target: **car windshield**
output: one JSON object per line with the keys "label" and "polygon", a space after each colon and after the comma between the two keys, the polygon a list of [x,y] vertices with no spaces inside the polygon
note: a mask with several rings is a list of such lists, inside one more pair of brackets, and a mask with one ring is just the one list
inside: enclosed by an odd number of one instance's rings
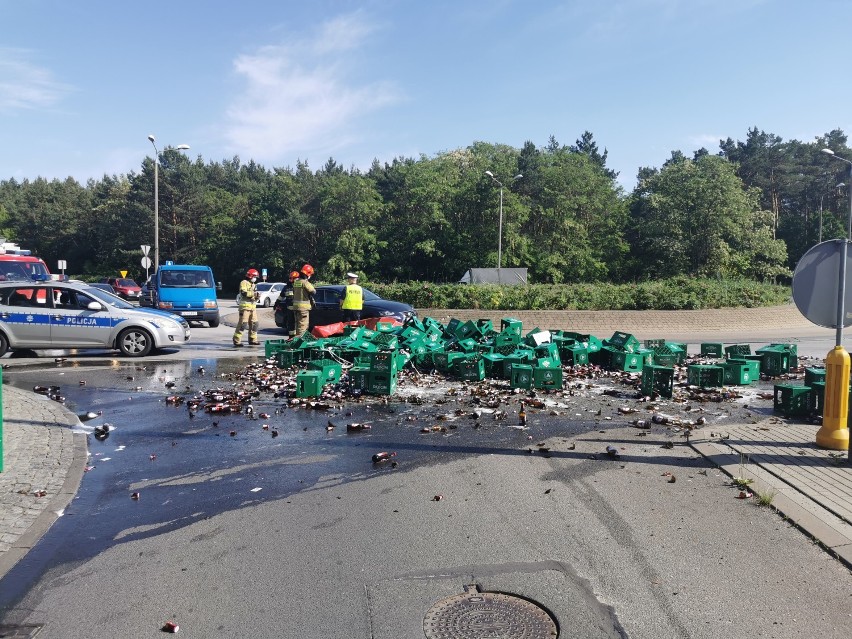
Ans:
{"label": "car windshield", "polygon": [[160,285],[165,288],[211,288],[213,285],[209,278],[209,274],[201,271],[164,271],[161,276]]}
{"label": "car windshield", "polygon": [[134,305],[113,294],[101,289],[89,286],[86,286],[84,289],[87,294],[112,307],[122,309],[135,309],[138,308]]}
{"label": "car windshield", "polygon": [[116,283],[120,286],[127,287],[133,287],[137,286],[136,282],[134,280],[130,279],[118,279]]}
{"label": "car windshield", "polygon": [[256,285],[256,290],[260,292],[263,292],[268,291],[272,288],[273,284],[271,283],[261,283]]}
{"label": "car windshield", "polygon": [[10,281],[21,281],[48,280],[50,277],[43,263],[39,262],[16,261],[10,260],[2,260],[0,263],[0,279]]}

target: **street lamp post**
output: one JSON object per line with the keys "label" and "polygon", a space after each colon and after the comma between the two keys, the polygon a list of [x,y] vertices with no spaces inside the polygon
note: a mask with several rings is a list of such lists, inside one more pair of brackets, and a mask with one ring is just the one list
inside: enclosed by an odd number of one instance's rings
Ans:
{"label": "street lamp post", "polygon": [[[839,249],[838,290],[836,324],[836,347],[826,356],[826,378],[823,423],[817,434],[816,443],[821,446],[837,449],[848,449],[849,444],[848,425],[848,406],[850,371],[850,356],[842,346],[844,322],[846,318],[845,302],[848,253],[849,242],[852,237],[852,188],[850,188],[850,205],[846,238],[838,239]],[[825,148],[821,151],[840,161],[846,163],[849,169],[849,184],[852,185],[852,161],[838,156],[830,149]]]}
{"label": "street lamp post", "polygon": [[[503,192],[504,186],[494,175],[491,171],[485,171],[485,174],[489,176],[493,182],[499,186],[499,213],[498,236],[498,250],[497,269],[499,270],[502,266],[502,236],[503,214]],[[518,174],[512,178],[512,182],[513,182],[523,177],[523,174]]]}
{"label": "street lamp post", "polygon": [[[159,201],[158,190],[158,177],[159,151],[156,145],[155,137],[152,133],[148,138],[155,150],[154,163],[155,170],[154,171],[154,270],[157,271],[160,263],[159,256],[159,218],[158,205]],[[184,143],[175,148],[179,150],[187,150],[191,148]]]}

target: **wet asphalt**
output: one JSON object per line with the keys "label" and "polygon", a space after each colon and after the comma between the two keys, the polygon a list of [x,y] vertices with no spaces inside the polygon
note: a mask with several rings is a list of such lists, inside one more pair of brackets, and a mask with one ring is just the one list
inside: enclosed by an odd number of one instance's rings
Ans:
{"label": "wet asphalt", "polygon": [[[252,399],[253,415],[196,413],[168,398],[193,398],[208,390],[233,390],[263,359],[199,358],[138,363],[126,360],[21,367],[3,374],[15,386],[56,385],[88,434],[90,458],[78,495],[38,545],[0,583],[0,606],[3,623],[44,623],[40,637],[79,637],[82,620],[109,636],[154,636],[167,616],[179,619],[190,636],[419,637],[425,613],[441,598],[459,594],[467,583],[524,595],[550,611],[563,629],[585,636],[714,636],[734,619],[749,633],[762,623],[800,627],[799,614],[770,603],[797,592],[787,569],[767,567],[760,553],[781,550],[809,568],[848,583],[848,573],[808,548],[802,537],[769,512],[742,509],[723,478],[685,444],[684,429],[666,424],[640,430],[629,425],[645,409],[632,386],[613,379],[577,379],[566,392],[537,396],[548,406],[528,409],[528,428],[520,430],[517,415],[519,395],[501,383],[479,386],[431,378],[405,380],[395,399],[369,397],[294,406],[269,390]],[[751,388],[743,398],[707,398],[661,409],[684,420],[701,416],[718,424],[771,416],[772,401],[760,397],[767,385]],[[827,591],[822,601],[824,631],[848,616]],[[763,604],[739,606],[743,589],[759,593]],[[389,462],[373,464],[373,453],[395,452]],[[350,433],[345,426],[366,423],[372,428]],[[744,533],[757,553],[738,543]],[[107,427],[110,435],[101,441],[93,435]],[[506,411],[504,419],[494,419],[491,409]],[[726,601],[724,612],[706,606]]]}
{"label": "wet asphalt", "polygon": [[[91,456],[78,494],[37,546],[0,581],[0,624],[40,625],[39,637],[158,636],[166,619],[179,621],[182,634],[196,637],[391,638],[424,637],[423,618],[437,603],[474,583],[490,591],[516,593],[549,610],[564,636],[604,637],[843,636],[850,623],[850,573],[772,512],[738,500],[726,477],[688,447],[684,428],[669,424],[639,430],[629,424],[651,406],[637,400],[635,390],[613,380],[577,380],[578,388],[546,397],[547,408],[528,408],[528,430],[518,429],[518,396],[503,385],[496,390],[505,419],[493,419],[486,404],[495,398],[459,382],[405,380],[395,399],[363,398],[318,407],[294,406],[268,392],[253,400],[254,416],[195,413],[167,397],[192,397],[210,388],[227,390],[257,357],[230,358],[220,330],[193,329],[193,349],[180,354],[165,351],[141,363],[94,353],[56,364],[50,352],[10,364],[3,381],[30,390],[35,384],[59,385],[67,407],[82,417]],[[713,427],[772,418],[771,383],[745,389],[741,398],[703,398],[657,408],[683,420],[704,416]],[[390,463],[372,464],[373,453],[396,452]],[[347,432],[349,423],[370,423],[369,431]],[[110,435],[102,441],[93,435],[107,424]]]}

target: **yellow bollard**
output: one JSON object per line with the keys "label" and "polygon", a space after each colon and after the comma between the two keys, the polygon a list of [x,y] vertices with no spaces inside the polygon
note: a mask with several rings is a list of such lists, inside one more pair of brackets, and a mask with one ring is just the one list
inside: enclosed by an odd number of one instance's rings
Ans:
{"label": "yellow bollard", "polygon": [[821,447],[836,450],[848,450],[849,445],[848,413],[850,373],[850,356],[841,345],[837,345],[828,354],[825,361],[826,369],[825,395],[823,409],[823,423],[816,435],[816,444]]}

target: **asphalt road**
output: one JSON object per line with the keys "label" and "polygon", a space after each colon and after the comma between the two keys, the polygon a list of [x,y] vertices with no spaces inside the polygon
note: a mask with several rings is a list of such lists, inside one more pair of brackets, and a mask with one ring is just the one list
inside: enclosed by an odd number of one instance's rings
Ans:
{"label": "asphalt road", "polygon": [[[504,388],[492,388],[477,398],[465,385],[422,380],[388,403],[376,397],[321,410],[291,407],[268,392],[253,400],[255,417],[195,414],[165,398],[238,385],[246,364],[259,359],[227,347],[232,328],[194,329],[192,347],[135,361],[94,352],[56,366],[51,353],[8,359],[4,379],[23,388],[46,383],[61,385],[70,410],[103,413],[80,426],[89,432],[106,422],[115,427],[104,442],[89,437],[90,463],[77,497],[38,545],[0,583],[1,623],[43,625],[39,637],[155,637],[168,619],[180,624],[180,633],[193,637],[424,638],[424,620],[441,600],[459,595],[470,585],[522,597],[549,612],[562,637],[845,637],[852,622],[851,573],[768,509],[738,499],[726,479],[686,445],[680,431],[666,425],[639,431],[619,412],[620,398],[600,393],[619,386],[606,380],[588,381],[552,400],[547,409],[530,409],[528,430],[517,429],[517,397]],[[702,415],[721,428],[750,414],[766,415],[771,408],[754,395],[742,403],[702,403]],[[466,638],[527,636],[479,616],[464,634],[434,635]],[[489,401],[499,401],[508,418],[469,417]],[[377,451],[394,451],[396,466],[370,462]],[[371,430],[348,434],[345,424],[370,422]],[[605,454],[606,446],[616,447],[617,459]]]}

